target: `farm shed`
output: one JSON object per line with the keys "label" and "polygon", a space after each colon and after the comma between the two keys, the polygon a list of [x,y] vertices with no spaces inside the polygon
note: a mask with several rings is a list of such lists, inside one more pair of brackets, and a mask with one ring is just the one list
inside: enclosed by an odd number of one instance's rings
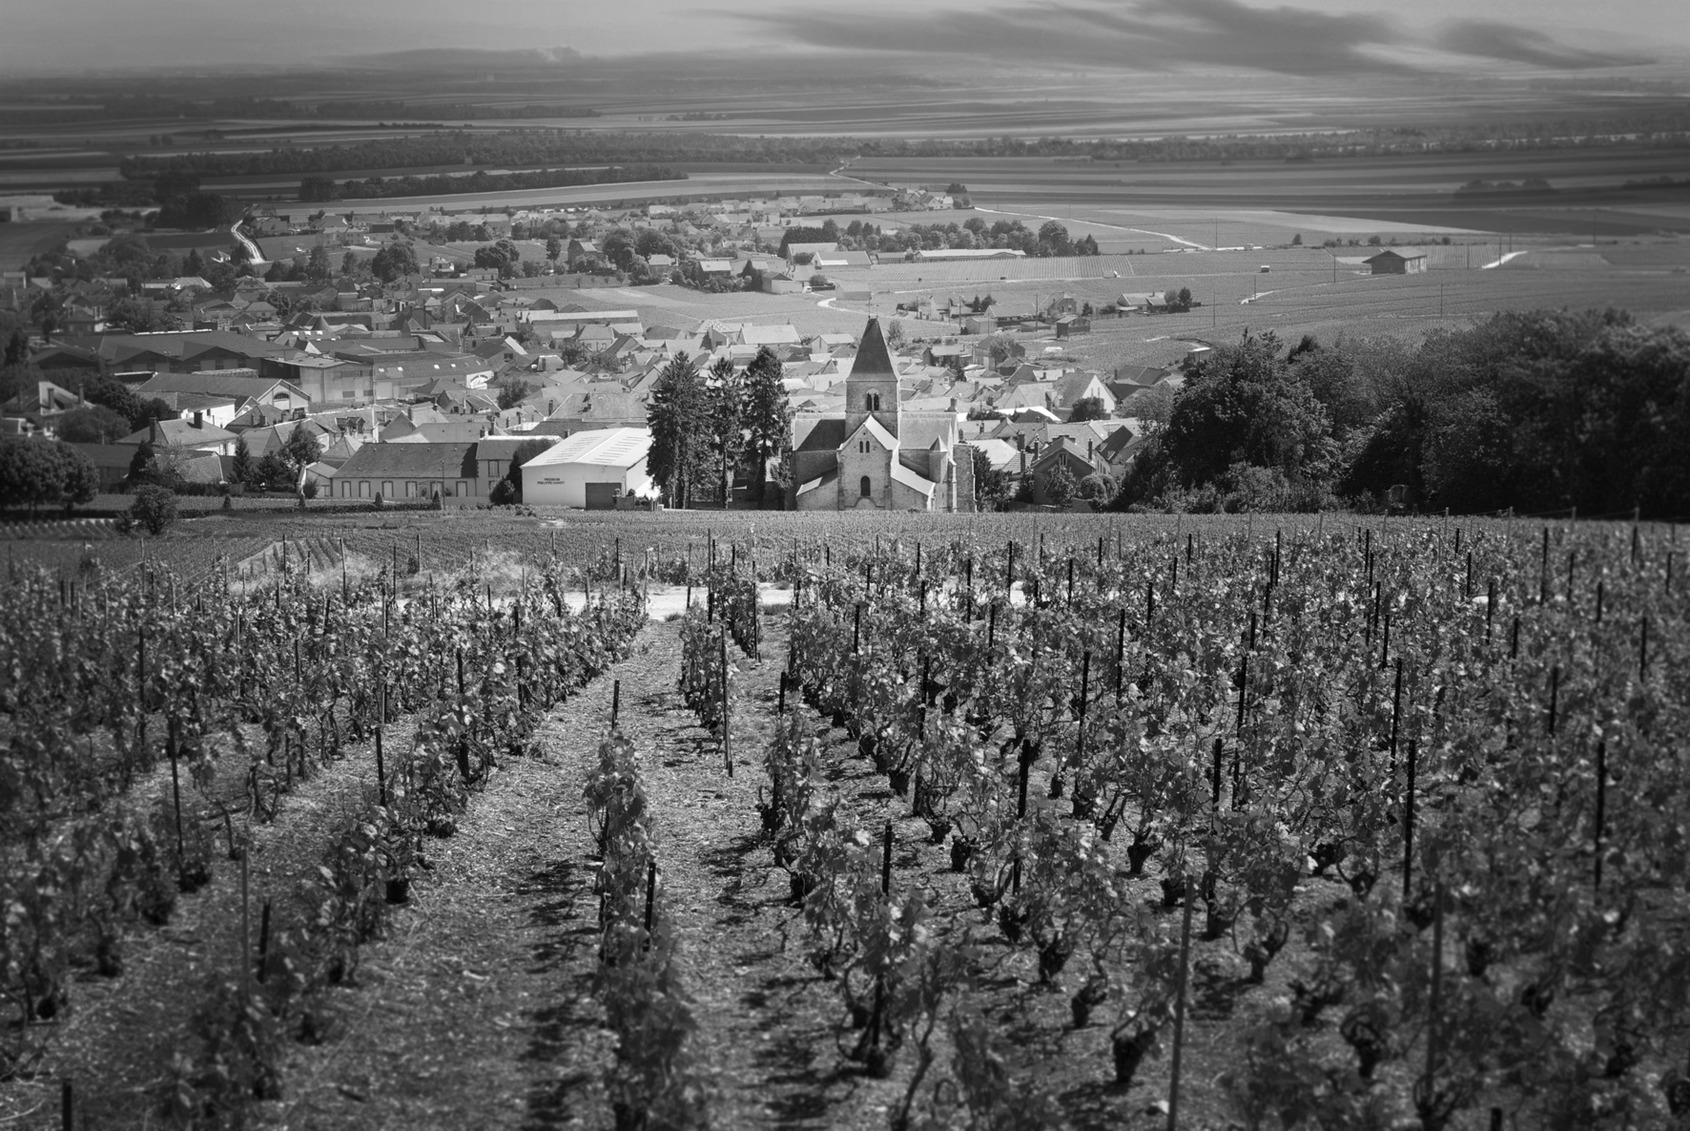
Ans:
{"label": "farm shed", "polygon": [[613,509],[619,496],[649,494],[654,487],[647,473],[647,460],[652,436],[647,428],[616,428],[578,432],[522,465],[523,501],[530,505],[549,505],[591,509]]}
{"label": "farm shed", "polygon": [[1397,248],[1384,251],[1363,261],[1374,275],[1425,273],[1428,260],[1424,252],[1410,248]]}

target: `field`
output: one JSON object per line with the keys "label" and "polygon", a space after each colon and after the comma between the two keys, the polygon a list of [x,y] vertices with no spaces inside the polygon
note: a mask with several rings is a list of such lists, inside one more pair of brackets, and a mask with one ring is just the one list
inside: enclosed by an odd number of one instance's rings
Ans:
{"label": "field", "polygon": [[[30,580],[24,553],[6,571],[0,654],[9,664],[56,640],[76,662],[38,662],[0,696],[4,765],[34,789],[6,796],[7,893],[44,868],[73,896],[10,905],[0,1068],[0,1120],[42,1126],[66,1079],[88,1126],[141,1126],[195,1115],[261,1127],[625,1127],[637,1112],[677,1126],[1141,1128],[1238,1125],[1262,1111],[1305,1112],[1301,1126],[1407,1125],[1431,1110],[1447,1131],[1505,1127],[1674,1128],[1690,1100],[1690,986],[1675,964],[1690,865],[1672,817],[1690,803],[1682,681],[1690,674],[1682,540],[1666,525],[1324,517],[657,515],[511,517],[466,513],[202,518],[148,544],[151,578],[107,560]],[[684,599],[658,623],[617,591],[623,575]],[[25,736],[54,725],[72,738],[52,758]],[[781,597],[751,614],[758,576]],[[27,855],[28,844],[79,844],[79,851]],[[576,616],[585,583],[599,612]]]}

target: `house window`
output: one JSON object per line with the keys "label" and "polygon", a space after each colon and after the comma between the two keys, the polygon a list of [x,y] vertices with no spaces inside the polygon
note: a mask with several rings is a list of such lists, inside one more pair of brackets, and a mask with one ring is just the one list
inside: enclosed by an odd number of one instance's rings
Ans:
{"label": "house window", "polygon": [[393,487],[392,481],[382,481],[381,493],[384,499],[389,499],[394,498]]}
{"label": "house window", "polygon": [[406,497],[415,497],[417,494],[417,483],[414,481],[406,481]]}
{"label": "house window", "polygon": [[863,476],[860,480],[860,496],[864,498],[869,498],[872,494],[871,480],[869,476]]}
{"label": "house window", "polygon": [[352,483],[348,481],[341,484],[340,496],[343,498],[351,498]]}
{"label": "house window", "polygon": [[359,497],[364,498],[370,497],[370,480],[361,480],[359,483]]}

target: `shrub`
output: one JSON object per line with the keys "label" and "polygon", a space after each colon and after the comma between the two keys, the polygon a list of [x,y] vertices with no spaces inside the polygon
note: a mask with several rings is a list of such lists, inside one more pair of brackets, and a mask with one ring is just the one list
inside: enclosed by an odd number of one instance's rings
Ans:
{"label": "shrub", "polygon": [[319,493],[319,484],[315,481],[306,481],[301,488],[301,493],[305,499],[315,499]]}
{"label": "shrub", "polygon": [[128,512],[133,521],[145,528],[152,535],[159,535],[177,519],[177,507],[175,494],[167,488],[146,484],[138,489]]}

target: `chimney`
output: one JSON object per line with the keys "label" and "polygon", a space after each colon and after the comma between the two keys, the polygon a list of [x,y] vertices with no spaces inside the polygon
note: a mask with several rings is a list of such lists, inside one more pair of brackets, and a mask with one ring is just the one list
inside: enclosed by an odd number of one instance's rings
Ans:
{"label": "chimney", "polygon": [[1088,440],[1087,457],[1088,462],[1093,459],[1094,451],[1094,440]]}
{"label": "chimney", "polygon": [[203,428],[203,410],[195,410],[193,414],[192,425],[195,429],[199,429]]}

